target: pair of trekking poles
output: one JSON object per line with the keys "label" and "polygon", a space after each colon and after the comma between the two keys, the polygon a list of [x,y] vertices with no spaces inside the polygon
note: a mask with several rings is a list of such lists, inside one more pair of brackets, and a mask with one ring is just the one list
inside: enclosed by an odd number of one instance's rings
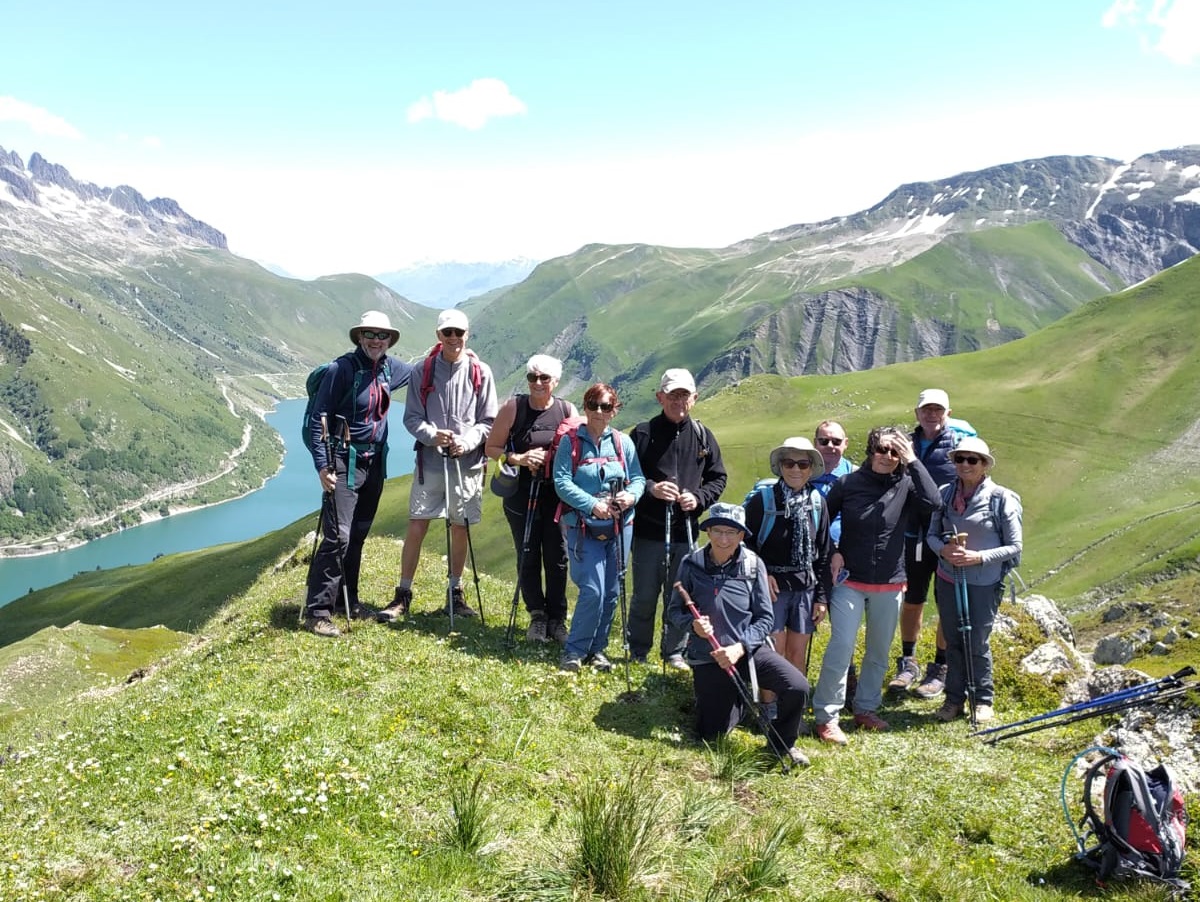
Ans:
{"label": "pair of trekking poles", "polygon": [[[452,543],[451,538],[451,516],[449,470],[449,461],[452,457],[444,449],[440,449],[443,469],[443,485],[445,493],[445,528],[447,565],[446,608],[449,618],[449,631],[453,632],[455,628]],[[466,499],[462,495],[463,481],[460,456],[453,456],[456,473],[456,484],[460,498],[459,506],[465,531],[469,558],[479,611],[481,625],[486,627],[486,621],[468,516],[465,509]]]}
{"label": "pair of trekking poles", "polygon": [[[344,568],[345,547],[341,536],[339,517],[334,497],[334,489],[323,490],[321,506],[319,510],[309,568],[309,582],[316,562],[317,551],[322,538],[326,535],[326,525],[328,520],[332,520],[334,538],[337,548],[337,563],[341,590],[347,622],[347,632],[351,632],[351,608]],[[326,413],[322,413],[320,417],[321,425],[321,442],[324,447],[328,467],[336,473],[335,461],[336,441],[329,429]],[[348,447],[350,440],[349,426],[345,418],[340,415],[336,418],[342,422],[342,448]],[[302,603],[299,609],[299,623],[304,623],[307,605]]]}

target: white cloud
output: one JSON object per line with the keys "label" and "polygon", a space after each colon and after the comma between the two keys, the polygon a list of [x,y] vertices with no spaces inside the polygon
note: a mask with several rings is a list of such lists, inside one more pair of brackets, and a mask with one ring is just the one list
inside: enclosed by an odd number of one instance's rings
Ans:
{"label": "white cloud", "polygon": [[470,85],[455,92],[435,91],[431,98],[423,97],[409,106],[407,116],[409,123],[415,123],[431,118],[459,125],[470,130],[480,130],[491,118],[524,114],[527,109],[525,103],[511,93],[509,87],[502,80],[491,78],[475,79]]}
{"label": "white cloud", "polygon": [[1200,55],[1200,0],[1155,0],[1143,14],[1144,3],[1139,0],[1116,0],[1101,17],[1101,24],[1107,28],[1128,28],[1137,32],[1148,49],[1161,54],[1173,62],[1182,65],[1191,65]]}
{"label": "white cloud", "polygon": [[0,96],[0,121],[21,122],[27,125],[35,134],[76,139],[82,138],[81,133],[67,121],[43,109],[9,96]]}

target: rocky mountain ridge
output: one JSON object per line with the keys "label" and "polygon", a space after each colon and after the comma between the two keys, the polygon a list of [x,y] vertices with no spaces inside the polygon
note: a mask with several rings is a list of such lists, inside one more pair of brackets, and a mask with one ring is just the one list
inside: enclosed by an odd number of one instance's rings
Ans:
{"label": "rocky mountain ridge", "polygon": [[0,235],[4,236],[3,250],[44,254],[57,252],[96,263],[98,248],[121,255],[161,253],[179,247],[227,249],[226,237],[219,230],[187,214],[176,201],[168,198],[148,199],[127,184],[110,188],[76,180],[65,167],[48,162],[38,153],[32,153],[27,167],[18,153],[0,148],[0,189],[0,221]]}
{"label": "rocky mountain ridge", "polygon": [[871,208],[849,216],[773,230],[720,249],[591,245],[541,265],[524,282],[496,298],[477,316],[476,344],[504,382],[515,383],[529,352],[543,348],[570,361],[569,378],[581,383],[601,374],[625,392],[651,398],[655,374],[682,363],[695,369],[706,393],[755,373],[830,374],[994,346],[1036,331],[1089,300],[1134,284],[1196,253],[1200,246],[1200,144],[1148,154],[1128,163],[1101,157],[1057,156],[1002,165],[934,181],[903,184]]}

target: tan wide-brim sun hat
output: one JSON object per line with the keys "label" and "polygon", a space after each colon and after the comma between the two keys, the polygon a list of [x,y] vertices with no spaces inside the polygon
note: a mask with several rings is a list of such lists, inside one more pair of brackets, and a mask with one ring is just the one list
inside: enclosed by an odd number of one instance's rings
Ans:
{"label": "tan wide-brim sun hat", "polygon": [[951,458],[958,453],[974,454],[984,458],[989,469],[994,466],[995,460],[986,441],[976,436],[968,436],[962,438],[951,453]]}
{"label": "tan wide-brim sun hat", "polygon": [[818,451],[814,447],[809,439],[802,437],[791,437],[786,439],[777,447],[771,451],[769,461],[771,471],[775,476],[782,477],[779,461],[785,452],[791,452],[798,457],[807,457],[812,463],[809,478],[820,476],[825,472],[823,459]]}
{"label": "tan wide-brim sun hat", "polygon": [[365,329],[377,331],[388,331],[392,334],[388,344],[389,348],[395,345],[399,337],[399,331],[393,328],[387,315],[379,311],[372,311],[363,312],[360,322],[349,330],[349,336],[352,343],[358,346],[359,342],[358,333],[360,329]]}

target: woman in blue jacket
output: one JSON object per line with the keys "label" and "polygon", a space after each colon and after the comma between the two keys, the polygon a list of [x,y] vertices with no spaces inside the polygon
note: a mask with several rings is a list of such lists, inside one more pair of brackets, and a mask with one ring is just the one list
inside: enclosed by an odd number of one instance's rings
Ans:
{"label": "woman in blue jacket", "polygon": [[622,562],[627,560],[632,534],[633,509],[645,489],[645,481],[631,440],[610,426],[620,406],[616,390],[602,382],[592,385],[584,394],[585,423],[571,429],[560,441],[555,454],[553,470],[554,486],[563,506],[562,523],[567,535],[570,576],[578,589],[578,596],[560,667],[565,672],[576,672],[586,663],[603,672],[613,669],[605,654],[617,604]]}

